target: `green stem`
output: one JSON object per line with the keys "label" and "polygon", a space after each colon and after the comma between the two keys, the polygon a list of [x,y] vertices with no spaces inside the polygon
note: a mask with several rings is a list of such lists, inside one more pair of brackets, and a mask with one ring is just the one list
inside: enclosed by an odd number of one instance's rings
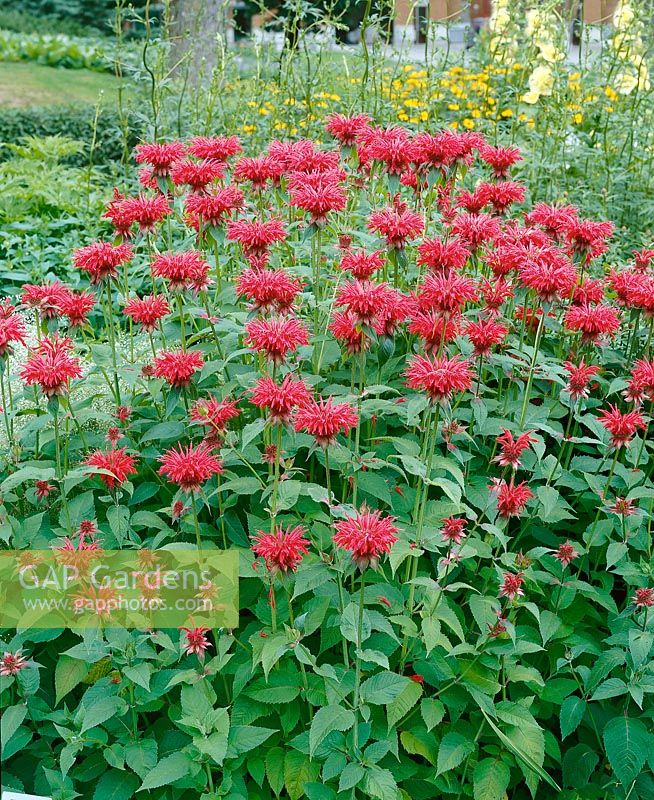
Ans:
{"label": "green stem", "polygon": [[365,573],[363,570],[361,576],[359,603],[359,609],[357,631],[357,648],[355,664],[355,676],[354,699],[353,705],[355,716],[355,722],[353,732],[353,747],[355,754],[359,751],[359,728],[360,706],[361,665],[360,653],[362,648],[364,605]]}

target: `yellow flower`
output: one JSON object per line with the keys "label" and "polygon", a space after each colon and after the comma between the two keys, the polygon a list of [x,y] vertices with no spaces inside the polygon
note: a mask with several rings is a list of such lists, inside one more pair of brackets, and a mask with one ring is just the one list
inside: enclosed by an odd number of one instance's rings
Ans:
{"label": "yellow flower", "polygon": [[454,103],[450,103],[447,107],[449,111],[456,111],[460,110],[460,106],[459,105]]}
{"label": "yellow flower", "polygon": [[500,112],[500,116],[504,118],[509,118],[513,116],[513,111],[510,109],[504,109]]}
{"label": "yellow flower", "polygon": [[475,123],[473,119],[469,118],[464,118],[462,124],[466,129],[471,130],[469,129],[474,129],[475,125]]}
{"label": "yellow flower", "polygon": [[577,113],[573,115],[572,119],[574,124],[580,124],[583,120],[583,116],[581,113]]}

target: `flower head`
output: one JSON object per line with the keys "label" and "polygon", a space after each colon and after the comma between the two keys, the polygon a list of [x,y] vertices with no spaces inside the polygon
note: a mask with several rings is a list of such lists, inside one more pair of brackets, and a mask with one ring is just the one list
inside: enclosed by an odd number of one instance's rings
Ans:
{"label": "flower head", "polygon": [[198,290],[206,287],[208,283],[208,277],[210,266],[202,254],[194,250],[175,253],[163,253],[157,256],[152,263],[151,270],[153,276],[165,279],[173,290],[178,290],[192,288]]}
{"label": "flower head", "polygon": [[531,431],[520,434],[515,440],[510,431],[505,429],[502,434],[497,437],[497,443],[500,447],[500,453],[493,460],[503,466],[511,466],[514,470],[521,466],[520,458],[523,452],[529,448],[532,443],[536,441],[531,435]]}
{"label": "flower head", "polygon": [[59,281],[57,281],[47,284],[27,284],[22,286],[23,292],[21,299],[24,304],[32,308],[36,309],[41,316],[46,319],[57,318],[62,312],[62,308],[69,296],[70,290]]}
{"label": "flower head", "polygon": [[160,475],[167,476],[169,481],[178,485],[185,493],[199,490],[203,484],[215,474],[221,474],[224,469],[220,460],[212,454],[209,444],[203,442],[196,447],[189,445],[184,448],[181,444],[176,448],[170,448],[158,459],[162,465],[158,471]]}
{"label": "flower head", "polygon": [[192,628],[188,627],[182,627],[178,629],[184,633],[183,650],[186,655],[195,654],[202,660],[207,649],[212,646],[205,635],[210,629],[206,627],[201,626]]}
{"label": "flower head", "polygon": [[508,174],[509,168],[523,159],[517,147],[497,147],[486,144],[482,144],[479,149],[479,154],[482,160],[488,164],[492,169],[494,176],[498,178],[505,178]]}
{"label": "flower head", "polygon": [[211,397],[198,399],[193,405],[190,412],[190,417],[191,421],[205,427],[209,428],[211,433],[219,434],[224,432],[229,421],[239,416],[240,412],[235,401],[229,400],[219,400],[213,396]]}
{"label": "flower head", "polygon": [[336,295],[335,304],[344,307],[359,323],[369,325],[375,317],[379,315],[387,304],[393,301],[394,296],[387,284],[356,280],[344,284]]}
{"label": "flower head", "polygon": [[98,283],[104,279],[117,277],[117,268],[131,260],[133,256],[133,251],[129,244],[114,245],[103,241],[99,241],[74,251],[73,260],[76,267],[88,273],[92,283]]}
{"label": "flower head", "polygon": [[5,651],[0,661],[0,676],[7,677],[15,676],[22,670],[31,665],[22,654],[20,649],[13,653]]}
{"label": "flower head", "polygon": [[506,519],[513,516],[520,516],[528,501],[534,496],[532,492],[525,482],[514,484],[512,479],[511,484],[503,480],[495,479],[491,485],[491,491],[497,495],[497,503],[499,516]]}
{"label": "flower head", "polygon": [[425,391],[432,402],[444,403],[449,401],[454,392],[463,392],[470,388],[472,380],[469,361],[458,358],[436,357],[432,358],[416,355],[409,362],[408,367],[405,373],[408,385],[412,388]]}
{"label": "flower head", "polygon": [[10,314],[6,316],[0,316],[0,358],[9,355],[13,352],[13,345],[19,343],[24,345],[27,332],[23,320],[16,314]]}
{"label": "flower head", "polygon": [[476,284],[473,280],[462,276],[452,270],[448,273],[429,273],[417,290],[418,304],[422,310],[434,309],[441,312],[450,314],[460,312],[466,303],[477,300],[478,292]]}
{"label": "flower head", "polygon": [[242,149],[240,142],[237,136],[220,136],[212,137],[200,136],[192,138],[187,145],[188,152],[199,159],[210,159],[220,161],[226,161],[230,158],[239,153]]}
{"label": "flower head", "polygon": [[381,555],[388,553],[392,545],[397,539],[398,530],[395,524],[395,519],[389,516],[385,517],[377,510],[371,510],[364,505],[355,515],[335,524],[336,532],[333,538],[334,542],[337,546],[349,551],[355,564],[362,570],[370,565],[375,568]]}
{"label": "flower head", "polygon": [[96,450],[87,457],[84,462],[85,465],[108,471],[112,474],[101,473],[99,476],[108,489],[112,490],[123,484],[131,474],[136,474],[136,458],[128,454],[126,447],[117,448],[113,447],[108,451]]}
{"label": "flower head", "polygon": [[210,226],[216,227],[222,224],[225,218],[230,216],[233,211],[241,209],[244,203],[244,196],[240,189],[232,185],[220,187],[211,187],[202,193],[192,193],[187,196],[184,203],[187,222],[196,230]]}
{"label": "flower head", "polygon": [[160,352],[154,362],[154,377],[162,378],[172,386],[179,387],[188,386],[194,373],[201,368],[204,362],[201,353],[196,351],[169,350]]}
{"label": "flower head", "polygon": [[570,542],[566,541],[565,543],[561,544],[553,556],[558,560],[559,560],[563,567],[567,567],[572,561],[579,557],[579,554]]}
{"label": "flower head", "polygon": [[391,207],[372,212],[368,225],[369,230],[378,233],[385,238],[390,248],[403,249],[407,242],[421,234],[424,228],[424,220],[420,215],[408,209],[407,205],[396,196]]}
{"label": "flower head", "polygon": [[356,412],[348,403],[335,403],[332,397],[326,399],[320,398],[318,400],[310,399],[297,409],[294,420],[295,430],[299,432],[303,431],[315,437],[317,443],[324,448],[333,443],[338,433],[347,434],[358,422],[358,416]]}
{"label": "flower head", "polygon": [[641,414],[637,411],[631,411],[623,413],[614,405],[609,405],[609,409],[602,409],[599,420],[603,426],[611,435],[611,443],[613,447],[617,449],[627,446],[638,429],[646,429],[646,423]]}
{"label": "flower head", "polygon": [[153,169],[154,174],[161,177],[167,177],[170,173],[170,168],[175,162],[184,157],[186,150],[185,146],[182,142],[176,141],[166,143],[145,143],[137,145],[136,150],[136,159],[137,163],[144,163],[150,165]]}
{"label": "flower head", "polygon": [[240,242],[246,257],[261,255],[267,252],[272,243],[286,240],[287,233],[283,222],[278,219],[272,218],[265,221],[240,219],[228,222],[227,240]]}
{"label": "flower head", "polygon": [[326,130],[344,146],[350,146],[354,145],[360,132],[368,126],[370,119],[366,114],[360,114],[349,116],[350,117],[335,113],[327,116],[326,126]]}
{"label": "flower head", "polygon": [[521,587],[524,582],[524,577],[522,572],[514,573],[505,572],[503,575],[503,582],[500,588],[499,595],[501,597],[506,597],[512,602],[516,597],[525,595]]}
{"label": "flower head", "polygon": [[475,323],[469,323],[466,329],[466,333],[474,347],[474,354],[484,356],[489,354],[493,346],[499,344],[504,340],[508,333],[507,327],[490,319],[482,319]]}
{"label": "flower head", "polygon": [[56,334],[51,337],[44,337],[35,350],[31,352],[20,374],[24,381],[29,385],[38,384],[45,395],[49,397],[66,394],[68,390],[68,384],[70,379],[81,377],[82,373],[79,360],[70,354],[74,344],[67,338],[61,338]]}
{"label": "flower head", "polygon": [[563,366],[568,373],[568,382],[566,386],[566,390],[574,401],[580,398],[587,398],[589,394],[589,389],[590,379],[600,371],[599,365],[586,365],[583,358],[578,365],[568,361],[564,362]]}
{"label": "flower head", "polygon": [[470,256],[469,251],[458,238],[451,238],[444,240],[437,238],[424,240],[418,247],[418,264],[426,267],[435,272],[446,272],[462,269]]}
{"label": "flower head", "polygon": [[441,533],[443,540],[453,544],[460,545],[466,535],[465,530],[467,526],[467,520],[463,518],[451,516],[442,520],[443,525],[441,529]]}
{"label": "flower head", "polygon": [[345,192],[340,183],[344,174],[338,170],[306,173],[294,173],[289,176],[288,181],[289,201],[291,206],[297,207],[309,212],[311,224],[322,226],[326,224],[328,212],[340,211],[345,208],[347,200]]}
{"label": "flower head", "polygon": [[132,298],[125,305],[123,309],[123,313],[141,326],[144,331],[151,332],[155,330],[158,322],[170,312],[170,307],[166,299],[163,295],[152,295],[141,298]]}
{"label": "flower head", "polygon": [[283,378],[280,385],[267,376],[260,378],[252,392],[251,402],[257,407],[269,410],[270,420],[275,423],[286,423],[290,418],[292,411],[308,402],[310,398],[310,393],[305,383],[300,379],[296,379],[290,373]]}
{"label": "flower head", "polygon": [[603,336],[614,336],[620,328],[620,319],[617,311],[610,306],[602,304],[596,305],[575,305],[570,307],[565,315],[564,324],[567,329],[581,332],[582,341],[596,342]]}
{"label": "flower head", "polygon": [[193,192],[201,193],[206,189],[208,185],[224,177],[225,171],[225,166],[224,162],[212,159],[205,159],[198,161],[194,161],[190,159],[184,159],[178,161],[172,166],[170,174],[173,182],[177,185],[188,185]]}
{"label": "flower head", "polygon": [[648,608],[654,606],[654,588],[638,588],[632,598],[632,603],[634,603],[637,608]]}
{"label": "flower head", "polygon": [[438,351],[443,344],[453,341],[460,332],[461,326],[459,317],[433,310],[426,311],[413,311],[410,315],[410,322],[408,326],[408,332],[418,335],[423,341],[428,352]]}
{"label": "flower head", "polygon": [[138,223],[140,231],[144,233],[153,232],[157,223],[161,222],[172,210],[165,195],[159,194],[152,196],[141,194],[135,197],[127,197],[120,203],[120,215],[124,222],[129,221],[129,226],[134,222]]}
{"label": "flower head", "polygon": [[259,530],[253,538],[254,543],[252,547],[253,552],[265,560],[266,567],[271,573],[295,571],[303,556],[307,553],[310,542],[305,538],[306,530],[301,526],[289,527],[285,529],[279,524],[270,534]]}
{"label": "flower head", "polygon": [[300,346],[308,345],[309,341],[308,331],[297,318],[288,316],[265,319],[261,318],[252,320],[246,324],[246,344],[254,350],[264,353],[266,357],[276,364],[282,363],[286,357]]}
{"label": "flower head", "polygon": [[300,280],[291,276],[283,269],[274,270],[270,269],[263,270],[250,268],[243,271],[239,276],[235,287],[237,294],[248,298],[253,304],[254,310],[286,312],[290,309],[302,288]]}
{"label": "flower head", "polygon": [[338,266],[341,270],[350,272],[357,280],[367,280],[377,271],[383,268],[384,262],[384,256],[379,250],[369,254],[362,250],[360,251],[347,250],[344,254]]}

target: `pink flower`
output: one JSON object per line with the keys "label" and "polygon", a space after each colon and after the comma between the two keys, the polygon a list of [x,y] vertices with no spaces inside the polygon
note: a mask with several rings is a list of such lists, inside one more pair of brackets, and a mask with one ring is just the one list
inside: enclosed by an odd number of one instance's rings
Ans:
{"label": "pink flower", "polygon": [[204,442],[196,447],[189,445],[185,447],[180,445],[165,452],[159,459],[162,465],[158,471],[160,475],[167,476],[172,483],[178,484],[183,491],[190,492],[199,490],[203,484],[215,474],[220,474],[224,471],[221,461],[212,455],[210,446]]}
{"label": "pink flower", "polygon": [[384,265],[384,257],[379,250],[369,254],[362,250],[358,251],[347,250],[344,254],[338,267],[344,271],[349,271],[357,280],[364,280],[368,279],[377,271],[381,270]]}
{"label": "pink flower", "polygon": [[424,240],[418,247],[418,265],[426,266],[433,271],[447,273],[453,270],[463,269],[470,255],[469,250],[456,237],[445,240],[435,238]]}
{"label": "pink flower", "polygon": [[399,196],[396,196],[393,201],[393,206],[380,210],[371,213],[368,225],[369,230],[378,233],[385,238],[390,248],[402,249],[408,241],[420,235],[424,228],[423,218],[418,214],[409,210],[406,204],[400,201]]}
{"label": "pink flower", "polygon": [[441,533],[443,540],[457,545],[461,544],[466,534],[465,530],[467,526],[467,521],[463,518],[458,518],[453,516],[442,520],[443,526],[441,530]]}
{"label": "pink flower", "polygon": [[182,627],[178,629],[184,633],[184,640],[183,645],[184,653],[188,655],[195,654],[203,661],[205,652],[212,644],[208,640],[205,635],[210,629],[206,627],[196,627],[192,628],[186,627]]}
{"label": "pink flower", "polygon": [[305,383],[300,379],[295,379],[291,374],[287,374],[279,385],[269,377],[261,377],[252,391],[251,401],[256,407],[268,409],[271,421],[275,423],[285,423],[289,421],[292,411],[296,408],[302,406],[310,400],[310,393]]}
{"label": "pink flower", "polygon": [[272,218],[264,221],[242,219],[228,222],[228,228],[227,239],[231,241],[238,241],[242,246],[246,257],[265,254],[272,243],[285,240],[287,235],[283,222],[278,219]]}
{"label": "pink flower", "polygon": [[136,474],[136,459],[127,453],[127,447],[117,448],[113,447],[107,451],[96,450],[88,456],[84,462],[85,465],[105,470],[111,473],[110,475],[102,473],[99,476],[102,482],[106,485],[108,489],[113,490],[123,484],[131,474]]}
{"label": "pink flower", "polygon": [[532,443],[537,440],[531,436],[531,431],[520,434],[515,440],[510,431],[505,429],[501,435],[497,437],[497,442],[500,446],[500,453],[492,460],[503,466],[511,466],[514,470],[521,466],[520,458],[523,451],[527,450]]}
{"label": "pink flower", "polygon": [[514,516],[520,516],[528,501],[534,496],[532,492],[525,482],[514,484],[512,479],[511,483],[495,478],[490,487],[492,492],[497,495],[498,515],[505,519]]}
{"label": "pink flower", "polygon": [[499,344],[504,340],[508,333],[508,329],[503,325],[491,319],[469,323],[466,329],[466,333],[474,347],[474,352],[476,355],[485,356],[489,354],[493,346]]}
{"label": "pink flower", "polygon": [[289,176],[288,180],[289,202],[291,206],[300,208],[310,213],[311,217],[310,222],[315,225],[323,226],[327,223],[327,213],[344,210],[347,202],[347,198],[344,190],[340,183],[344,174],[338,170],[306,173],[294,173]]}
{"label": "pink flower", "polygon": [[200,289],[207,285],[210,266],[202,254],[194,250],[175,253],[163,253],[157,256],[152,263],[151,268],[152,275],[167,280],[172,290],[178,290],[191,288]]}
{"label": "pink flower", "polygon": [[76,267],[88,273],[92,283],[98,283],[104,279],[117,277],[117,268],[133,259],[133,251],[129,244],[113,245],[107,242],[99,241],[76,250],[73,256],[73,261]]}
{"label": "pink flower", "polygon": [[293,352],[300,346],[308,345],[309,341],[308,331],[300,321],[294,317],[278,317],[276,318],[264,319],[260,318],[252,320],[246,324],[246,344],[253,349],[265,354],[265,356],[276,364],[282,363],[289,354]]}
{"label": "pink flower", "polygon": [[566,328],[572,331],[581,331],[583,341],[596,342],[603,336],[614,336],[620,328],[620,320],[617,310],[607,305],[600,304],[596,305],[575,305],[570,307],[565,315],[564,324]]}
{"label": "pink flower", "polygon": [[609,410],[605,409],[600,412],[601,416],[599,420],[604,427],[611,435],[611,443],[614,448],[618,449],[627,446],[638,429],[646,429],[646,422],[640,413],[636,411],[630,411],[622,414],[616,406],[609,404]]}
{"label": "pink flower", "polygon": [[204,159],[200,161],[193,161],[189,159],[184,159],[176,162],[172,167],[170,174],[173,182],[177,185],[188,185],[193,192],[200,193],[204,191],[208,185],[224,177],[225,171],[225,166],[224,162],[210,159]]}
{"label": "pink flower", "polygon": [[263,558],[270,573],[295,571],[303,556],[307,553],[310,542],[305,538],[306,530],[301,526],[289,527],[285,529],[279,524],[273,532],[267,533],[259,530],[253,538],[254,544],[252,549],[256,555]]}
{"label": "pink flower", "polygon": [[305,432],[315,437],[317,443],[322,447],[326,447],[334,442],[338,433],[347,434],[358,422],[358,416],[355,410],[349,405],[345,403],[334,403],[333,398],[329,397],[325,400],[321,398],[317,400],[310,399],[296,410],[294,422],[296,432]]}
{"label": "pink flower", "polygon": [[237,136],[220,136],[212,137],[200,136],[192,138],[188,144],[188,152],[200,159],[210,159],[220,161],[226,161],[230,158],[239,153],[242,149],[240,142]]}
{"label": "pink flower", "polygon": [[525,595],[521,587],[524,582],[523,572],[519,572],[515,574],[507,572],[503,573],[503,582],[500,588],[499,595],[501,597],[506,597],[512,602],[516,597]]}
{"label": "pink flower", "polygon": [[355,142],[359,133],[368,126],[370,119],[366,114],[360,114],[349,116],[350,117],[335,113],[327,116],[326,130],[344,146],[352,146]]}
{"label": "pink flower", "polygon": [[634,603],[637,608],[648,608],[654,606],[654,588],[638,588],[632,598],[632,603]]}
{"label": "pink flower", "polygon": [[173,387],[183,387],[188,386],[194,373],[201,368],[204,362],[201,353],[196,351],[169,350],[160,352],[154,362],[154,376],[162,378]]}
{"label": "pink flower", "polygon": [[190,417],[191,421],[205,427],[209,427],[213,433],[220,433],[224,432],[229,421],[239,416],[240,412],[235,401],[227,400],[219,400],[214,397],[198,399],[193,405],[190,412]]}
{"label": "pink flower", "polygon": [[563,365],[569,376],[566,390],[574,401],[582,398],[587,398],[589,394],[589,383],[591,378],[600,371],[600,367],[596,365],[585,365],[583,357],[579,364],[575,365],[567,360]]}
{"label": "pink flower", "polygon": [[496,147],[486,144],[482,144],[479,149],[479,154],[482,160],[486,162],[492,168],[494,176],[500,178],[506,178],[510,167],[523,159],[517,147]]}
{"label": "pink flower", "polygon": [[57,333],[50,337],[44,337],[35,350],[31,352],[25,365],[20,374],[23,380],[29,385],[38,384],[45,395],[50,397],[67,394],[68,384],[71,379],[81,377],[82,373],[79,360],[70,354],[73,347],[72,341],[67,338],[60,338]]}
{"label": "pink flower", "polygon": [[450,359],[446,357],[437,357],[433,358],[418,355],[411,357],[406,371],[407,383],[411,388],[425,391],[432,402],[444,403],[449,402],[453,393],[465,391],[471,387],[472,378],[469,361],[455,357]]}
{"label": "pink flower", "polygon": [[574,549],[574,545],[567,541],[560,545],[558,549],[554,554],[554,557],[559,560],[563,567],[567,567],[572,561],[579,557],[579,553]]}
{"label": "pink flower", "polygon": [[123,313],[141,326],[145,331],[152,332],[156,327],[158,322],[170,312],[170,307],[165,297],[161,295],[150,295],[142,299],[136,298],[130,299],[124,306]]}
{"label": "pink flower", "polygon": [[302,288],[300,280],[291,276],[283,269],[275,270],[245,269],[238,277],[235,288],[237,294],[246,297],[253,302],[253,308],[256,310],[285,312],[289,310]]}
{"label": "pink flower", "polygon": [[20,649],[12,653],[5,651],[2,658],[0,661],[0,676],[7,677],[15,676],[22,670],[30,666],[30,662],[27,661],[22,654]]}

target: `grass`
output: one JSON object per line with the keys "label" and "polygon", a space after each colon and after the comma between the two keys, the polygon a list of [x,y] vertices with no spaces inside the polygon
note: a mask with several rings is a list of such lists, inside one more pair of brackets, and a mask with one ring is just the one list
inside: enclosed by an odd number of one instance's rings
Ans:
{"label": "grass", "polygon": [[74,105],[80,103],[95,103],[101,90],[105,95],[105,104],[114,104],[119,83],[114,76],[87,70],[68,70],[31,63],[6,63],[0,63],[0,107],[21,107],[51,105]]}

